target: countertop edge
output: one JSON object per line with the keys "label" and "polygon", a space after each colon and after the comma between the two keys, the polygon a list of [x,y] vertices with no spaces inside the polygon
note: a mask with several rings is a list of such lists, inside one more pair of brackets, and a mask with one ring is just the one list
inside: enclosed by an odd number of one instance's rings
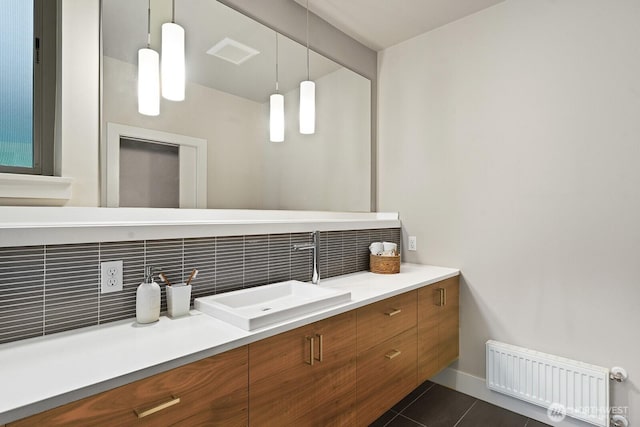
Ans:
{"label": "countertop edge", "polygon": [[[182,366],[291,330],[306,325],[338,315],[394,296],[421,288],[446,279],[460,275],[460,270],[453,268],[437,267],[447,269],[446,273],[422,280],[418,280],[400,288],[391,289],[387,292],[380,292],[373,296],[333,307],[269,326],[249,333],[249,335],[228,341],[206,349],[175,358],[112,378],[25,405],[0,412],[0,425],[9,423],[44,411],[88,397]],[[340,287],[351,278],[359,278],[367,271],[328,279],[322,285],[330,287]],[[411,266],[420,267],[435,267],[412,264],[401,264],[407,268]]]}

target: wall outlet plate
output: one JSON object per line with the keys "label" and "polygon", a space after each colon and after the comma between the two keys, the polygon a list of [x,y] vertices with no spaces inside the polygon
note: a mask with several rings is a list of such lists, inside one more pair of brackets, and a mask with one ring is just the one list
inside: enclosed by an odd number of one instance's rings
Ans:
{"label": "wall outlet plate", "polygon": [[411,251],[416,251],[417,249],[417,237],[415,236],[409,236],[408,241],[408,250]]}
{"label": "wall outlet plate", "polygon": [[101,294],[115,292],[123,290],[123,260],[118,261],[104,262],[101,263]]}

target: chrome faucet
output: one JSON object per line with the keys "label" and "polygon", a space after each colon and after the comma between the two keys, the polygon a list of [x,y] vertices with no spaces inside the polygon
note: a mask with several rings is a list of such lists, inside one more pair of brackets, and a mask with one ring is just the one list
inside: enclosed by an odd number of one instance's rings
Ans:
{"label": "chrome faucet", "polygon": [[320,242],[319,235],[319,231],[315,231],[311,233],[312,240],[312,244],[295,244],[291,247],[294,251],[311,250],[313,251],[313,269],[312,284],[319,284],[320,280],[319,262]]}

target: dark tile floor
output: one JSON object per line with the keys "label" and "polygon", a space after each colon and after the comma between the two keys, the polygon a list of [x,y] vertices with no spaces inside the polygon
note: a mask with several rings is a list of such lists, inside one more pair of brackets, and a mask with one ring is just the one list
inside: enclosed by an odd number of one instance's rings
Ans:
{"label": "dark tile floor", "polygon": [[547,425],[537,421],[444,387],[428,381],[421,385],[373,423],[370,427],[474,427],[543,427]]}

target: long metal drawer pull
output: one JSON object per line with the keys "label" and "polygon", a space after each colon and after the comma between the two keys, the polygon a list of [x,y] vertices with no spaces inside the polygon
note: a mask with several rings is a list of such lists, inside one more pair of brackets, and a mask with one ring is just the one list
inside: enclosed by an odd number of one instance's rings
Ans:
{"label": "long metal drawer pull", "polygon": [[390,360],[391,360],[400,355],[401,353],[401,351],[397,350],[393,350],[385,355],[386,358]]}
{"label": "long metal drawer pull", "polygon": [[402,310],[400,309],[391,309],[393,310],[384,313],[385,315],[390,317],[398,314],[401,313]]}
{"label": "long metal drawer pull", "polygon": [[442,288],[442,292],[443,298],[442,296],[443,304],[442,302],[443,307],[445,304],[446,306],[447,300],[446,288]]}
{"label": "long metal drawer pull", "polygon": [[151,408],[142,410],[140,409],[134,409],[134,413],[135,412],[138,418],[142,418],[160,411],[175,405],[181,402],[180,398],[173,395],[171,397],[172,399],[168,401]]}
{"label": "long metal drawer pull", "polygon": [[314,341],[314,337],[307,336],[306,338],[309,342],[310,343],[309,350],[309,358],[307,362],[306,360],[306,363],[312,366],[313,366],[315,358],[314,357],[314,346],[315,348]]}
{"label": "long metal drawer pull", "polygon": [[321,362],[323,361],[323,335],[321,334],[316,334],[316,336],[318,339],[318,357],[315,359]]}
{"label": "long metal drawer pull", "polygon": [[446,302],[445,291],[445,289],[443,288],[438,288],[439,296],[438,306],[444,306]]}

